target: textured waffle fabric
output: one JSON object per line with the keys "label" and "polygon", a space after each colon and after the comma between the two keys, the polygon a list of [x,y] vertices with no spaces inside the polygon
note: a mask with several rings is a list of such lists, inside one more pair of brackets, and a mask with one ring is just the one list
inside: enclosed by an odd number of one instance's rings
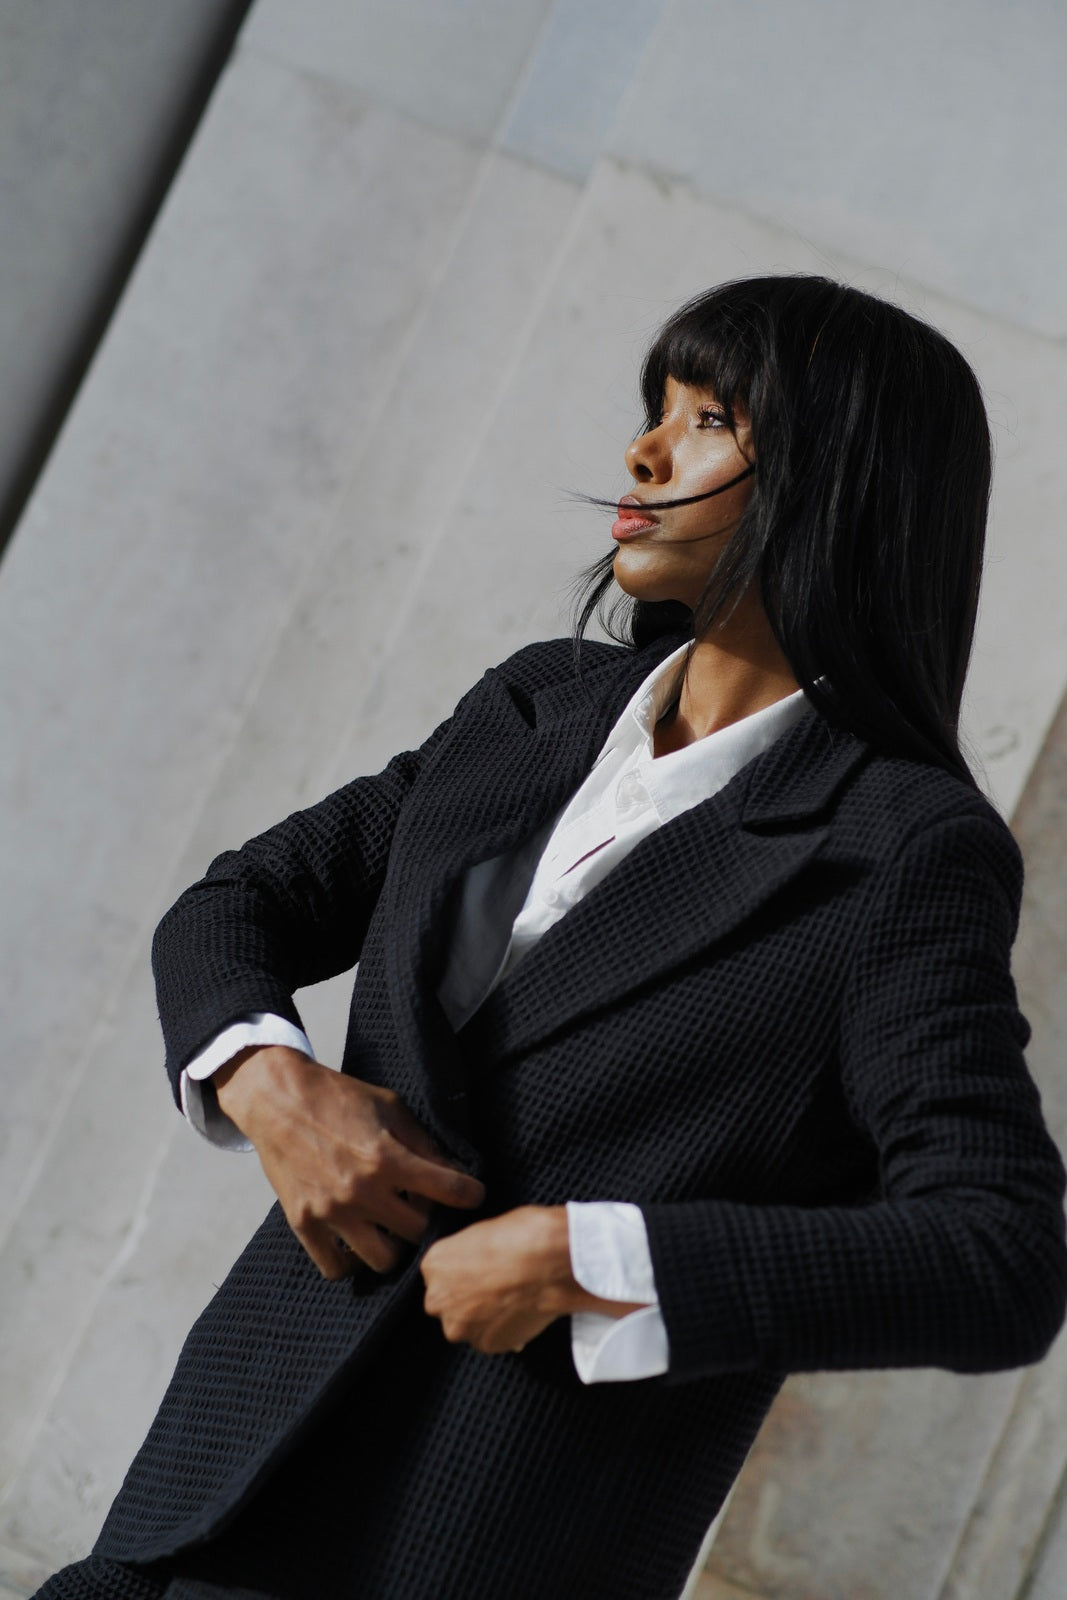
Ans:
{"label": "textured waffle fabric", "polygon": [[[448,1345],[422,1313],[417,1265],[331,1284],[319,1277],[275,1207],[190,1335],[159,1413],[102,1531],[95,1561],[161,1562],[155,1573],[281,1595],[409,1600],[665,1600],[676,1593],[786,1371],[912,1365],[980,1371],[1038,1360],[1059,1328],[1066,1294],[1062,1163],[1043,1126],[1008,965],[1022,882],[1018,851],[1005,825],[977,793],[939,769],[879,752],[810,715],[713,797],[656,831],[545,936],[456,1037],[434,999],[456,886],[466,866],[509,848],[545,822],[577,787],[620,709],[671,639],[639,653],[592,645],[578,685],[566,640],[531,646],[486,675],[425,745],[218,859],[161,923],[154,952],[171,1078],[226,1023],[257,1010],[295,1017],[292,991],[359,962],[344,1070],[390,1086],[487,1185],[487,1210],[588,1199],[634,1200],[644,1211],[672,1360],[665,1378],[587,1389],[577,1382],[560,1322],[518,1356],[487,1357]],[[84,1595],[71,1568],[43,1593]]]}

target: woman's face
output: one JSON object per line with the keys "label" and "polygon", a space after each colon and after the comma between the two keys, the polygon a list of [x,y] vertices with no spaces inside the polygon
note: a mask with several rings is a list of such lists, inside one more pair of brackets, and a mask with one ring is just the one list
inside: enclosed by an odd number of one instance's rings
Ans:
{"label": "woman's face", "polygon": [[665,388],[663,413],[659,424],[627,446],[626,465],[635,481],[635,490],[619,503],[619,518],[612,529],[617,545],[613,573],[620,587],[634,598],[647,601],[675,600],[695,609],[717,560],[737,526],[753,491],[751,476],[712,498],[663,510],[645,509],[659,502],[689,498],[722,487],[752,464],[751,433],[747,416],[735,414],[736,434],[727,424],[721,407],[712,389],[682,384],[668,377]]}

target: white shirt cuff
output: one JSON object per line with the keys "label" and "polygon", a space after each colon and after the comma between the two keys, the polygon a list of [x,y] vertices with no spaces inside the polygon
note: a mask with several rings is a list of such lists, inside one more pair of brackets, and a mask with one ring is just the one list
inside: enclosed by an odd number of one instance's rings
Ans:
{"label": "white shirt cuff", "polygon": [[204,1091],[204,1082],[243,1049],[253,1045],[283,1045],[312,1056],[313,1051],[306,1034],[289,1020],[271,1013],[251,1013],[248,1018],[225,1028],[188,1064],[181,1074],[180,1089],[182,1111],[196,1130],[218,1147],[233,1150],[249,1150],[253,1146],[218,1106],[214,1093]]}
{"label": "white shirt cuff", "polygon": [[571,1316],[571,1348],[576,1370],[582,1382],[627,1381],[659,1375],[668,1370],[669,1350],[665,1326],[659,1307],[645,1225],[639,1206],[620,1202],[567,1203],[571,1271],[581,1287],[603,1299],[643,1303],[642,1309],[618,1319],[584,1311]]}

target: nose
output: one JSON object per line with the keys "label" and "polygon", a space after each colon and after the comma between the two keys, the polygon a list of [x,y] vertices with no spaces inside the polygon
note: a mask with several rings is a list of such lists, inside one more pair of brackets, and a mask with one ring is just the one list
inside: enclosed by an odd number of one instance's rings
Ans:
{"label": "nose", "polygon": [[638,437],[625,450],[625,461],[628,471],[637,482],[644,483],[654,482],[663,483],[669,481],[671,471],[670,456],[661,424]]}

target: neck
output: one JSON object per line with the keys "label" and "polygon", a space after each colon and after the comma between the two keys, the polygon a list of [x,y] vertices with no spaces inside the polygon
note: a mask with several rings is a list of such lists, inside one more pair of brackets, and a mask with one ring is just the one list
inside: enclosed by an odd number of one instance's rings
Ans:
{"label": "neck", "polygon": [[797,690],[798,684],[774,636],[761,605],[748,595],[729,618],[695,643],[690,654],[678,702],[656,729],[656,755],[677,749],[767,707]]}

